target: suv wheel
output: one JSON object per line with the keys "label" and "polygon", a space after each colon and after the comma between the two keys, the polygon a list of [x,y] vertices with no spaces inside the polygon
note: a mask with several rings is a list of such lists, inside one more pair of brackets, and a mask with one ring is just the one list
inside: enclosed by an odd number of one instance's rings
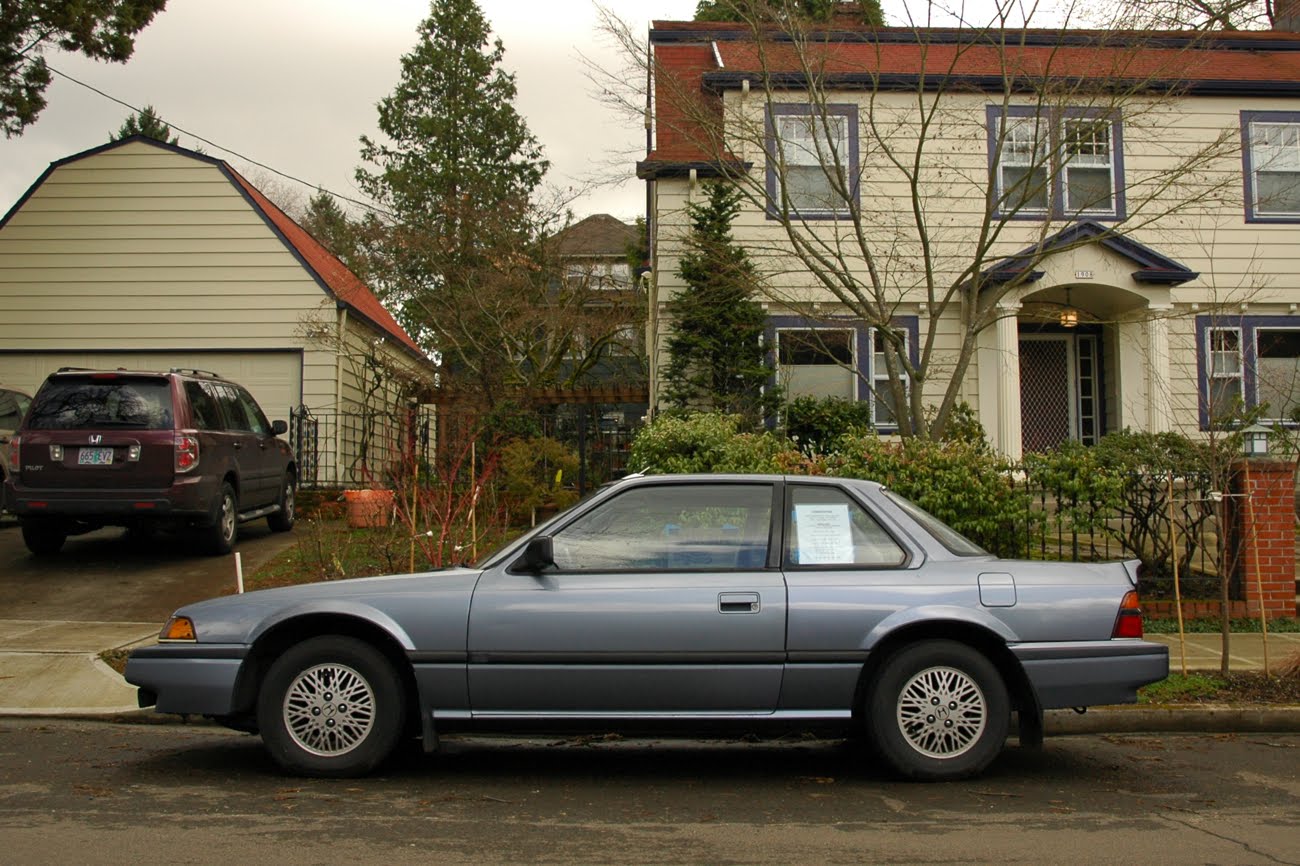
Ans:
{"label": "suv wheel", "polygon": [[268,527],[275,532],[286,532],[291,530],[295,521],[295,479],[292,473],[286,473],[281,483],[279,499],[278,498],[279,511],[267,516]]}
{"label": "suv wheel", "polygon": [[222,484],[218,498],[215,504],[213,522],[205,530],[208,551],[213,555],[224,555],[232,552],[237,534],[238,515],[238,504],[233,487],[227,482]]}
{"label": "suv wheel", "polygon": [[30,552],[38,556],[52,555],[58,552],[62,547],[68,535],[68,530],[66,525],[59,521],[47,519],[23,519],[21,526],[24,541]]}

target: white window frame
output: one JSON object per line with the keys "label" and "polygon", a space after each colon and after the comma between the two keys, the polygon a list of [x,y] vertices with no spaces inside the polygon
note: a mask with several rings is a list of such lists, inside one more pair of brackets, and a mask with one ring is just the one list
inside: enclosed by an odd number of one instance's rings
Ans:
{"label": "white window frame", "polygon": [[[1260,200],[1260,174],[1272,172],[1300,175],[1300,120],[1262,119],[1251,119],[1247,125],[1251,183],[1250,206],[1252,215],[1270,218],[1300,218],[1300,210],[1287,210],[1271,208]],[[1270,133],[1289,140],[1268,141]],[[1300,185],[1300,177],[1295,181]]]}
{"label": "white window frame", "polygon": [[[827,207],[801,207],[793,201],[789,201],[789,214],[800,218],[833,219],[849,216],[857,205],[857,106],[848,104],[825,104],[782,103],[769,107],[768,175],[769,217],[779,217],[787,199],[786,181],[789,168],[815,168],[825,184]],[[840,174],[839,183],[846,195],[835,189],[831,174],[837,170]]]}
{"label": "white window frame", "polygon": [[[1062,166],[1060,176],[1062,207],[1066,213],[1098,214],[1112,216],[1116,214],[1116,138],[1114,121],[1101,117],[1077,116],[1066,116],[1061,119],[1060,127],[1061,145],[1060,150]],[[1072,168],[1091,170],[1106,168],[1108,176],[1109,196],[1105,207],[1086,207],[1075,209],[1069,203],[1071,185],[1070,176]],[[1090,155],[1081,153],[1069,153],[1071,143],[1070,126],[1084,124],[1097,131],[1105,130],[1106,157],[1104,162],[1089,159]],[[1094,133],[1090,140],[1095,143],[1102,139]]]}
{"label": "white window frame", "polygon": [[[888,393],[889,375],[883,351],[877,351],[877,333],[880,329],[874,327],[869,329],[868,338],[868,345],[871,355],[871,413],[873,426],[877,429],[897,429],[899,425],[896,416],[890,423],[884,423],[877,418],[877,393]],[[909,330],[899,327],[898,332],[903,338],[903,352],[908,355],[911,351]],[[901,371],[905,400],[910,396],[910,378],[904,366]],[[883,384],[884,391],[879,391]]]}
{"label": "white window frame", "polygon": [[[1046,125],[1039,116],[1005,115],[998,119],[999,127],[1000,151],[997,162],[998,201],[1016,213],[1023,214],[1045,215],[1051,211],[1053,199],[1053,188],[1051,176],[1052,165],[1048,154],[1049,138]],[[1044,174],[1042,193],[1044,204],[1041,208],[1027,205],[1017,205],[1007,197],[1014,184],[1008,184],[1005,174],[1006,168],[1034,170],[1036,165]],[[1018,133],[1022,130],[1030,130],[1033,136],[1024,142]]]}
{"label": "white window frame", "polygon": [[[1238,397],[1244,400],[1244,348],[1242,328],[1235,326],[1229,327],[1210,327],[1206,329],[1206,405],[1212,423],[1215,402],[1216,382],[1232,380],[1236,380]],[[1236,345],[1235,350],[1215,348],[1215,336],[1228,333],[1235,335]],[[1219,357],[1234,355],[1235,372],[1220,372]]]}

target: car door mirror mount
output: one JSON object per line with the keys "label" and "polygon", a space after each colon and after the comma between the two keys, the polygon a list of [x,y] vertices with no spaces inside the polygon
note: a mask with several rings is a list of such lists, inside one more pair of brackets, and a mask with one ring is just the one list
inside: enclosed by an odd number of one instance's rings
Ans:
{"label": "car door mirror mount", "polygon": [[513,569],[527,573],[536,574],[541,572],[550,566],[554,566],[553,541],[551,536],[545,535],[538,535],[529,540],[523,551],[522,555]]}

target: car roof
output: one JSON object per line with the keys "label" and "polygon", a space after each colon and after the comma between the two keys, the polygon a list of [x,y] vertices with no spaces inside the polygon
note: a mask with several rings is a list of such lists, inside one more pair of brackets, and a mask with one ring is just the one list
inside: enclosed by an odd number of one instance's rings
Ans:
{"label": "car roof", "polygon": [[778,481],[841,486],[846,484],[873,489],[881,489],[885,486],[878,482],[850,478],[827,476],[772,474],[710,473],[666,474],[637,474],[628,476],[615,484],[616,487],[639,482],[699,483],[704,482],[751,482],[773,482]]}

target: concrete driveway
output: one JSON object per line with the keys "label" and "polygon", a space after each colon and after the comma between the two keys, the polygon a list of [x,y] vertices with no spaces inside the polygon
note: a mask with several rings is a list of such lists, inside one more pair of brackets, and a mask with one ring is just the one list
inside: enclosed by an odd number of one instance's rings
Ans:
{"label": "concrete driveway", "polygon": [[[201,599],[236,591],[235,556],[213,557],[198,554],[192,540],[183,535],[156,534],[143,543],[128,539],[121,528],[109,528],[69,539],[59,555],[37,558],[28,552],[15,521],[0,522],[0,619],[90,622],[163,622],[176,607]],[[242,525],[236,549],[241,555],[246,574],[294,543],[295,533],[271,533],[263,519]]]}

